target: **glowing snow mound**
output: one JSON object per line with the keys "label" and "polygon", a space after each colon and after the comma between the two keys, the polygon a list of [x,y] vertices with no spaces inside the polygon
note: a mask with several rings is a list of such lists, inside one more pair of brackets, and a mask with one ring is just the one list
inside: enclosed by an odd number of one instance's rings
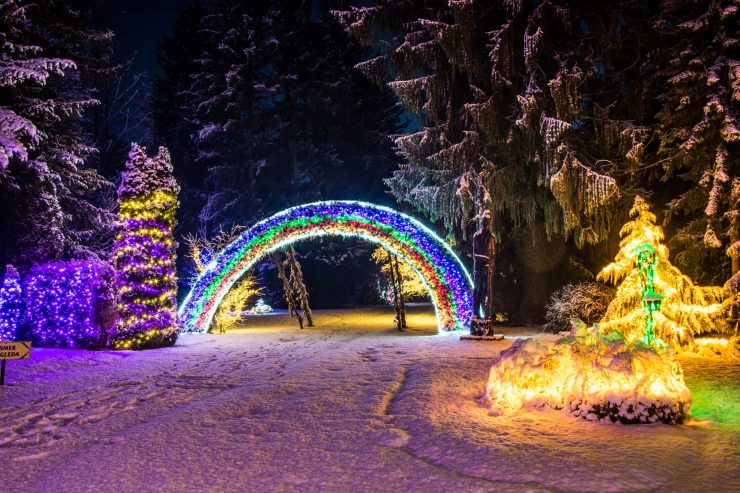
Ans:
{"label": "glowing snow mound", "polygon": [[588,420],[627,423],[681,423],[688,415],[691,403],[691,393],[684,383],[682,369],[668,352],[657,352],[643,345],[627,344],[618,332],[602,336],[593,332],[561,339],[553,345],[547,345],[533,339],[519,340],[498,355],[493,363],[482,400],[494,411],[506,409],[551,407]]}

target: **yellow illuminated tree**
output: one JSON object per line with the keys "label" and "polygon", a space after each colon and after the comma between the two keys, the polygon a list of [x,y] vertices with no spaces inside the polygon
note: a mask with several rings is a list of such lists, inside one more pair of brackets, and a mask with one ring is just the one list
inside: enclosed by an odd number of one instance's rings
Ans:
{"label": "yellow illuminated tree", "polygon": [[635,264],[637,248],[646,243],[653,247],[658,258],[654,280],[654,290],[664,297],[659,311],[654,313],[655,335],[677,349],[685,345],[693,345],[694,336],[710,333],[728,334],[731,330],[727,319],[725,302],[730,295],[724,288],[713,286],[697,286],[669,261],[669,251],[663,243],[664,237],[662,229],[655,224],[656,218],[647,202],[637,196],[629,215],[634,219],[625,224],[620,232],[621,237],[620,248],[613,262],[604,268],[597,276],[598,280],[614,284],[617,288],[616,296],[611,302],[604,317],[599,325],[603,334],[615,329],[622,333],[628,341],[633,342],[643,337],[645,326],[645,313],[642,308],[641,278]]}
{"label": "yellow illuminated tree", "polygon": [[[407,300],[416,297],[423,297],[428,296],[428,290],[417,273],[410,267],[410,265],[401,259],[398,265],[401,276],[402,296]],[[385,277],[390,278],[390,264],[388,260],[389,252],[382,247],[378,247],[373,251],[372,258],[375,263],[381,267],[381,271]]]}
{"label": "yellow illuminated tree", "polygon": [[256,286],[256,282],[253,276],[247,275],[234,285],[223,299],[215,316],[215,324],[218,332],[224,333],[228,330],[232,329],[237,326],[242,317],[242,313],[250,299],[256,295],[262,294],[262,289]]}
{"label": "yellow illuminated tree", "polygon": [[[231,288],[222,301],[214,318],[216,330],[223,333],[235,327],[242,318],[242,313],[250,299],[254,296],[262,294],[262,288],[258,287],[255,279],[251,274],[247,274]],[[229,230],[221,230],[216,236],[209,238],[204,234],[186,236],[185,240],[188,247],[188,257],[192,263],[196,276],[204,272],[211,259],[226,246],[239,236],[245,227],[235,225]]]}

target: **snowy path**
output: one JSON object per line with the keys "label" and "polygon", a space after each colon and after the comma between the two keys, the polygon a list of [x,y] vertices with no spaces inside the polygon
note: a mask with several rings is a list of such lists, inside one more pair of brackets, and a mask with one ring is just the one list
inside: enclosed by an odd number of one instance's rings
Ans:
{"label": "snowy path", "polygon": [[685,357],[682,362],[696,401],[696,419],[683,426],[623,426],[588,423],[553,412],[519,412],[493,417],[477,404],[492,356],[510,342],[480,343],[459,340],[459,334],[434,336],[435,319],[427,312],[411,316],[411,326],[428,328],[401,335],[390,328],[391,314],[349,311],[319,312],[317,329],[284,329],[284,318],[272,317],[273,326],[222,335],[183,336],[174,348],[140,352],[98,352],[34,349],[32,361],[10,363],[7,378],[12,385],[0,389],[0,456],[4,491],[426,491],[740,491],[737,463],[740,458],[740,364]]}

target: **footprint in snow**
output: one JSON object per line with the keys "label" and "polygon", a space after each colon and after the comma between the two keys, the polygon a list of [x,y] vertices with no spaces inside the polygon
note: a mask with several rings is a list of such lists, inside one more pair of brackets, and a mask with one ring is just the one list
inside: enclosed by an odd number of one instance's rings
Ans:
{"label": "footprint in snow", "polygon": [[374,440],[381,445],[393,448],[401,448],[407,445],[410,439],[410,435],[404,431],[396,428],[389,428],[374,432],[370,435]]}

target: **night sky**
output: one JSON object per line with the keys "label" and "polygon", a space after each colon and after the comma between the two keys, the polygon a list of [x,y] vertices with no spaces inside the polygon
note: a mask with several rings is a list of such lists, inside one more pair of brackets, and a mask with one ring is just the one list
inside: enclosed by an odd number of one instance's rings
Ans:
{"label": "night sky", "polygon": [[156,58],[157,54],[157,45],[164,35],[170,33],[172,24],[178,14],[185,6],[198,2],[194,0],[111,0],[111,27],[116,34],[117,61],[125,61],[136,55],[131,71],[135,73],[147,71],[152,76],[159,71]]}

